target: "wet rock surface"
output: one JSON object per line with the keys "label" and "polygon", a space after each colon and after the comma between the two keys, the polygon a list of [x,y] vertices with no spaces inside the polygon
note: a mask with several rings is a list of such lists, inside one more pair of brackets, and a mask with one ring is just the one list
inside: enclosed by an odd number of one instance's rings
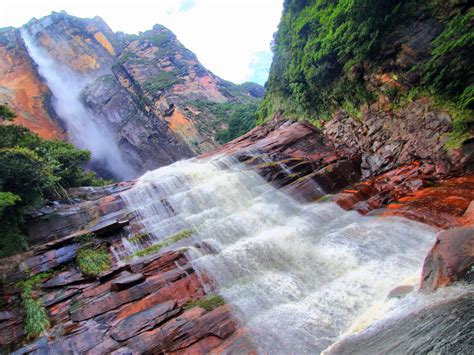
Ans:
{"label": "wet rock surface", "polygon": [[[328,143],[320,130],[308,123],[279,120],[275,120],[270,123],[257,127],[248,133],[217,150],[211,155],[225,154],[235,157],[257,171],[261,176],[278,188],[282,188],[297,199],[307,202],[316,200],[328,193],[334,192],[360,179],[360,160],[356,157],[349,158],[336,152]],[[201,157],[208,157],[210,153]]]}
{"label": "wet rock surface", "polygon": [[433,247],[424,262],[421,280],[421,289],[428,290],[434,290],[440,287],[448,286],[458,281],[474,282],[474,225],[459,228],[455,228],[444,231],[439,234]]}
{"label": "wet rock surface", "polygon": [[[120,244],[122,235],[133,235],[134,222],[132,217],[131,225],[122,224],[119,229],[110,230],[108,226],[99,222],[104,218],[117,215],[115,209],[104,208],[102,218],[91,218],[84,227],[84,220],[72,219],[70,227],[71,234],[35,247],[28,252],[10,259],[10,265],[2,265],[1,276],[4,281],[1,289],[2,305],[0,311],[0,350],[4,352],[27,353],[127,353],[175,352],[194,354],[204,354],[218,348],[222,349],[229,348],[236,342],[247,344],[248,349],[254,349],[250,341],[239,331],[240,327],[227,305],[208,310],[188,304],[207,296],[201,278],[197,275],[182,251],[167,251],[142,258],[119,261],[111,252],[111,246]],[[33,288],[32,297],[44,307],[51,324],[43,336],[35,340],[27,338],[25,331],[25,311],[22,304],[20,282],[35,275],[44,275]],[[80,237],[95,230],[95,238],[108,248],[111,267],[96,277],[84,276],[76,264],[77,251],[81,246]],[[62,215],[93,207],[103,206],[104,200],[117,202],[120,198],[119,194],[107,196],[89,191],[92,195],[101,197],[70,206],[71,211],[63,204],[55,213]],[[40,230],[46,234],[58,231],[55,225],[47,222]]]}

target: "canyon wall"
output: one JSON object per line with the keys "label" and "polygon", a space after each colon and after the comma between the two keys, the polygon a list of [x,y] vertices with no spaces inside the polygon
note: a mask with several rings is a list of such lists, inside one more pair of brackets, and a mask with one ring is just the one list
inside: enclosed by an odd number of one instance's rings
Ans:
{"label": "canyon wall", "polygon": [[[263,89],[257,85],[236,85],[221,79],[202,66],[194,54],[184,47],[168,29],[159,25],[139,35],[129,35],[113,32],[101,18],[80,19],[61,12],[39,19],[33,19],[20,29],[8,28],[0,31],[0,69],[3,73],[0,84],[0,102],[8,104],[17,114],[14,124],[24,125],[45,138],[68,139],[80,147],[92,150],[92,167],[100,173],[124,179],[135,177],[148,170],[213,149],[219,145],[215,138],[217,132],[228,127],[225,116],[241,104],[256,104],[263,95]],[[225,114],[216,114],[224,104]]]}

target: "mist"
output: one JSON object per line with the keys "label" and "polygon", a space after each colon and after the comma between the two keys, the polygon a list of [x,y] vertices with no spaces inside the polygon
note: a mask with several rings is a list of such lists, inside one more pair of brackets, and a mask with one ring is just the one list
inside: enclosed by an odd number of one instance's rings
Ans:
{"label": "mist", "polygon": [[80,100],[80,92],[86,85],[94,80],[93,76],[86,78],[80,77],[69,68],[59,63],[50,56],[45,49],[38,45],[26,30],[22,28],[21,33],[30,56],[37,65],[39,74],[44,78],[53,95],[52,105],[56,113],[65,124],[69,135],[70,141],[79,148],[91,151],[91,165],[101,172],[105,171],[110,173],[114,177],[122,180],[126,180],[136,177],[137,173],[125,160],[121,153],[117,143],[113,139],[113,135],[109,127],[88,111]]}

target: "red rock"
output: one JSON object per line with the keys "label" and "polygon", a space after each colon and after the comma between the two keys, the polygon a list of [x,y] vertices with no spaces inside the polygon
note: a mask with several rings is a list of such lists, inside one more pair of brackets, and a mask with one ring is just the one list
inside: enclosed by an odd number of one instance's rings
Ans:
{"label": "red rock", "polygon": [[435,244],[430,252],[425,259],[422,274],[421,289],[432,290],[449,285],[457,281],[466,280],[473,280],[474,276],[471,269],[474,265],[474,226],[467,226],[465,227],[452,229],[441,232],[437,237]]}
{"label": "red rock", "polygon": [[465,226],[472,225],[474,225],[474,201],[471,201],[462,218],[461,219],[461,224]]}
{"label": "red rock", "polygon": [[110,334],[112,338],[118,341],[124,341],[144,331],[151,329],[179,313],[180,313],[181,309],[176,307],[176,301],[169,301],[146,309],[146,310],[136,313],[118,322],[111,330]]}
{"label": "red rock", "polygon": [[124,304],[143,298],[150,293],[150,284],[146,283],[143,283],[122,291],[107,294],[99,299],[95,300],[94,301],[83,305],[75,312],[71,313],[71,319],[74,321],[83,321],[111,310],[119,307]]}
{"label": "red rock", "polygon": [[252,342],[247,334],[246,330],[241,328],[236,331],[233,335],[224,341],[216,348],[212,349],[211,354],[242,354],[255,355],[258,353],[255,346]]}
{"label": "red rock", "polygon": [[119,319],[123,319],[161,303],[172,301],[176,301],[178,306],[182,306],[191,299],[198,299],[204,296],[204,291],[199,280],[194,273],[190,275],[157,290],[150,295],[125,306],[118,312],[117,317]]}
{"label": "red rock", "polygon": [[432,186],[410,193],[396,201],[396,208],[388,204],[389,209],[383,213],[384,216],[395,215],[405,217],[442,228],[449,228],[472,224],[471,212],[468,208],[474,199],[474,175],[467,176],[442,180]]}
{"label": "red rock", "polygon": [[178,317],[167,322],[162,326],[152,330],[140,334],[129,340],[127,347],[140,353],[147,352],[159,353],[160,352],[175,352],[186,348],[204,338],[204,337],[213,336],[224,339],[230,336],[237,328],[237,324],[232,316],[228,306],[221,306],[207,313],[203,309],[196,307],[185,312]]}
{"label": "red rock", "polygon": [[170,353],[170,354],[183,355],[195,355],[202,354],[202,355],[211,353],[211,349],[212,350],[222,344],[223,340],[216,336],[208,336],[201,339],[187,348]]}

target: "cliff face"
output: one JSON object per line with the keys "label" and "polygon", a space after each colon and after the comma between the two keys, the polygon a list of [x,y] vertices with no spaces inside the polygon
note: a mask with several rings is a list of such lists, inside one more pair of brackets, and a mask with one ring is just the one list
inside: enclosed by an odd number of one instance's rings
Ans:
{"label": "cliff face", "polygon": [[[214,148],[218,145],[215,136],[218,131],[228,127],[224,116],[215,113],[221,104],[232,110],[242,104],[256,104],[263,95],[261,87],[253,85],[236,85],[220,79],[201,65],[194,54],[185,48],[170,31],[159,25],[137,36],[114,32],[98,17],[91,19],[78,19],[63,12],[53,14],[39,20],[33,19],[21,29],[30,39],[35,51],[40,51],[63,72],[63,84],[69,80],[80,86],[77,103],[91,124],[100,127],[111,136],[125,165],[131,166],[132,176]],[[4,74],[0,80],[0,101],[6,102],[19,114],[14,123],[24,125],[46,138],[56,138],[63,139],[68,136],[75,143],[87,135],[79,126],[74,133],[71,127],[75,124],[68,121],[68,110],[54,104],[61,99],[52,94],[47,85],[51,79],[45,77],[40,64],[36,65],[29,55],[19,29],[4,29],[0,34],[0,69]],[[84,148],[91,149],[94,157],[94,148],[82,143]]]}
{"label": "cliff face", "polygon": [[20,34],[19,31],[13,28],[7,28],[0,31],[0,102],[7,102],[12,110],[16,113],[15,123],[22,125],[36,132],[43,137],[49,139],[61,139],[65,137],[63,130],[59,121],[51,110],[49,102],[51,97],[51,93],[38,74],[34,63],[29,56]]}

